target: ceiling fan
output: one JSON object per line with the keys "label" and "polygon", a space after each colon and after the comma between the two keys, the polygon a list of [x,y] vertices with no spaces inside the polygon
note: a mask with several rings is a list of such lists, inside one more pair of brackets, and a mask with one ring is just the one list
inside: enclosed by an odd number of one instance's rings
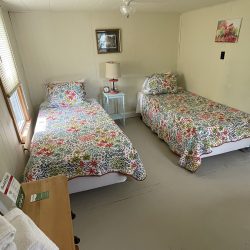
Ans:
{"label": "ceiling fan", "polygon": [[136,9],[135,5],[132,3],[143,3],[141,4],[148,3],[161,3],[163,4],[167,2],[163,0],[156,0],[158,1],[152,0],[147,1],[149,0],[144,1],[146,0],[141,1],[135,0],[122,0],[122,5],[121,3],[120,10],[121,14],[127,18],[129,18],[131,14],[134,14]]}

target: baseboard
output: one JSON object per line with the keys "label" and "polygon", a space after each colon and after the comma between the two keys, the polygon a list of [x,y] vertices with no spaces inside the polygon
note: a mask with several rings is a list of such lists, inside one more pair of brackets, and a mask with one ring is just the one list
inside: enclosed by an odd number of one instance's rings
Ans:
{"label": "baseboard", "polygon": [[126,119],[127,118],[139,117],[140,115],[140,113],[132,112],[126,112],[125,115]]}

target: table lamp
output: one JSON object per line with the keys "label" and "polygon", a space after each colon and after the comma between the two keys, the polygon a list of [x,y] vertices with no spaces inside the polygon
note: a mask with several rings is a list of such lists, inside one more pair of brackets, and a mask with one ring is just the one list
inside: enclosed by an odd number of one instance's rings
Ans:
{"label": "table lamp", "polygon": [[118,79],[121,75],[120,70],[120,64],[116,62],[106,62],[106,70],[105,74],[106,78],[108,78],[110,83],[111,81],[113,84],[113,88],[111,89],[110,93],[113,94],[119,93],[119,91],[115,89],[115,85],[114,83],[118,81]]}

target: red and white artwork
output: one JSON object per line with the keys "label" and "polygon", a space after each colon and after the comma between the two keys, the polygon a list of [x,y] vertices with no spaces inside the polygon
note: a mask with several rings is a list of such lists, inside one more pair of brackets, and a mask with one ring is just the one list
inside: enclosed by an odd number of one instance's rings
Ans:
{"label": "red and white artwork", "polygon": [[222,20],[218,21],[218,24],[216,34],[215,42],[235,43],[238,41],[241,24],[242,19],[233,19],[229,20]]}

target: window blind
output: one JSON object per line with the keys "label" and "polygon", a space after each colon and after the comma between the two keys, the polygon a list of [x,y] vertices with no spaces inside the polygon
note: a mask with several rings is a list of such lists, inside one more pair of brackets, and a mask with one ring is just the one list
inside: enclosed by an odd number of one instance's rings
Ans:
{"label": "window blind", "polygon": [[16,68],[13,55],[10,44],[5,27],[1,8],[0,11],[0,74],[1,80],[6,94],[9,98],[12,95],[17,88],[19,84]]}

